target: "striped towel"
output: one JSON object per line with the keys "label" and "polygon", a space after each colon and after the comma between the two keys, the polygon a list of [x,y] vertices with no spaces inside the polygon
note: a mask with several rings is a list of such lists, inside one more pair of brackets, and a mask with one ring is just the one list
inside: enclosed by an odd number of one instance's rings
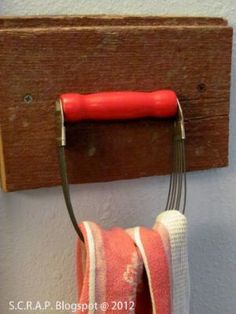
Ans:
{"label": "striped towel", "polygon": [[[80,226],[84,237],[85,243],[78,240],[77,253],[77,272],[79,300],[79,304],[84,305],[84,309],[78,309],[78,313],[122,313],[135,313],[137,291],[141,288],[137,286],[142,283],[143,267],[142,259],[132,239],[125,230],[118,228],[114,228],[110,230],[104,230],[92,222],[83,222]],[[140,311],[140,314],[146,311]],[[85,308],[88,304],[88,309]]]}
{"label": "striped towel", "polygon": [[[159,313],[164,314],[171,314],[171,298],[170,289],[171,291],[170,281],[169,266],[167,257],[161,237],[158,231],[153,230],[142,227],[135,227],[137,228],[128,229],[127,231],[131,236],[141,254],[145,271],[147,276],[148,282],[148,289],[151,299],[151,307],[149,307],[149,311],[144,311],[143,313],[151,313],[155,314]],[[145,300],[142,301],[146,304]]]}
{"label": "striped towel", "polygon": [[161,314],[189,314],[189,287],[186,232],[186,218],[177,211],[173,210],[162,213],[158,216],[152,230],[142,227],[131,228],[126,230],[119,228],[113,228],[109,230],[104,230],[93,222],[83,222],[80,226],[85,240],[84,244],[78,239],[77,252],[78,313],[105,313],[110,314],[114,313]]}

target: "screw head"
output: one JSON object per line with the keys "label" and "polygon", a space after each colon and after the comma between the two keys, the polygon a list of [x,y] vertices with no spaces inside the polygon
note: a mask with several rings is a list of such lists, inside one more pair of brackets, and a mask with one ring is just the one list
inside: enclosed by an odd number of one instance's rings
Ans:
{"label": "screw head", "polygon": [[205,92],[207,88],[205,84],[203,83],[199,83],[201,84],[198,84],[197,88],[199,92],[203,93],[204,92]]}
{"label": "screw head", "polygon": [[32,95],[28,94],[24,96],[23,99],[26,104],[28,104],[32,103],[33,99]]}

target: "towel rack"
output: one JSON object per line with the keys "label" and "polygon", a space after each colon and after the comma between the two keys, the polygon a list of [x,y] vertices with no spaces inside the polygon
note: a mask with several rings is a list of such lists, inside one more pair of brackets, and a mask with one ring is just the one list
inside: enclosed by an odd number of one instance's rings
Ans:
{"label": "towel rack", "polygon": [[[187,138],[186,151],[187,171],[195,171],[228,166],[228,155],[230,88],[230,80],[232,53],[232,28],[225,19],[212,17],[106,16],[37,16],[32,17],[0,17],[0,72],[2,76],[0,83],[0,187],[6,192],[55,186],[62,184],[58,163],[58,148],[55,140],[57,130],[55,122],[55,100],[60,94],[77,92],[84,94],[106,91],[138,90],[148,92],[157,89],[171,89],[178,92],[178,97],[184,112]],[[67,129],[67,144],[66,155],[70,184],[124,180],[157,175],[165,175],[170,173],[172,143],[170,142],[172,121],[155,122],[153,118],[141,120],[126,121],[113,121],[97,123],[92,121],[79,123]],[[115,167],[116,161],[119,167]],[[79,162],[80,168],[76,167]]]}
{"label": "towel rack", "polygon": [[71,200],[68,180],[66,160],[65,156],[66,138],[66,123],[74,123],[86,120],[91,121],[126,120],[150,117],[155,118],[171,118],[175,117],[174,122],[173,147],[173,163],[166,206],[165,210],[174,209],[180,210],[182,206],[182,212],[185,213],[186,201],[186,177],[185,152],[184,143],[185,139],[184,120],[183,112],[179,101],[175,93],[170,90],[160,90],[152,92],[107,92],[84,95],[71,93],[71,94],[62,94],[56,102],[56,113],[58,129],[59,162],[63,192],[66,205],[69,215],[75,230],[82,241],[84,241],[83,235],[79,227],[79,225],[75,216]]}

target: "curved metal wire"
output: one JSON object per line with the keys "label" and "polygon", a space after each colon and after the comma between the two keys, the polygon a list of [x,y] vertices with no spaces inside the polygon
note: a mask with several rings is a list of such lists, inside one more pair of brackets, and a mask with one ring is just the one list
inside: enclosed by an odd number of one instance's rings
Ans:
{"label": "curved metal wire", "polygon": [[58,100],[56,103],[56,110],[58,126],[60,133],[58,138],[59,150],[59,165],[61,178],[63,193],[68,213],[75,230],[79,238],[84,242],[84,238],[81,230],[75,216],[70,196],[69,184],[67,172],[67,167],[65,154],[66,138],[64,120],[64,115],[61,101]]}
{"label": "curved metal wire", "polygon": [[170,177],[169,191],[168,194],[166,206],[165,210],[175,209],[180,211],[184,214],[185,213],[186,203],[187,184],[186,181],[186,171],[185,148],[185,137],[184,122],[184,118],[181,106],[178,100],[178,112],[176,120],[174,124],[173,144],[172,159],[172,173]]}
{"label": "curved metal wire", "polygon": [[60,146],[59,149],[59,154],[60,172],[62,181],[62,185],[63,193],[67,209],[72,223],[76,232],[81,240],[82,241],[84,242],[84,238],[80,228],[77,222],[74,212],[70,196],[69,184],[68,182],[67,171],[67,167],[65,155],[65,151],[64,146]]}
{"label": "curved metal wire", "polygon": [[[173,147],[172,156],[172,172],[170,176],[169,190],[165,210],[175,209],[180,211],[181,206],[182,208],[182,213],[185,214],[187,186],[186,181],[186,174],[185,147],[184,143],[185,139],[184,120],[182,109],[178,100],[178,111],[176,119],[174,123]],[[57,119],[58,125],[60,132],[58,139],[59,145],[59,162],[63,193],[67,209],[72,223],[77,234],[80,239],[84,242],[84,238],[78,223],[75,216],[70,196],[69,184],[68,180],[66,159],[65,154],[66,138],[64,122],[64,115],[61,101],[57,101],[56,106]]]}

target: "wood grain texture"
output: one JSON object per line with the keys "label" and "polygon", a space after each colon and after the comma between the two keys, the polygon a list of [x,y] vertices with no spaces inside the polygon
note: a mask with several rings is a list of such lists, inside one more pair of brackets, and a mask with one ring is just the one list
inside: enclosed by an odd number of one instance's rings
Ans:
{"label": "wood grain texture", "polygon": [[[69,17],[32,18],[6,18],[0,20],[0,122],[2,133],[2,159],[4,163],[2,178],[4,190],[9,191],[56,185],[60,183],[57,158],[55,111],[54,101],[60,93],[71,92],[85,93],[102,91],[127,90],[137,90],[148,91],[165,88],[170,88],[176,91],[181,101],[186,119],[187,148],[187,162],[188,170],[195,170],[226,166],[228,162],[228,135],[229,101],[232,37],[232,30],[223,19],[196,18],[114,17]],[[171,130],[172,121],[156,121],[151,119],[131,122],[83,123],[67,127],[68,139],[67,154],[69,173],[71,183],[104,181],[154,175],[166,174],[170,172]],[[33,95],[32,103],[26,104],[23,97],[27,94]]]}
{"label": "wood grain texture", "polygon": [[87,16],[40,16],[34,17],[30,16],[24,17],[18,17],[17,19],[14,17],[5,17],[0,19],[0,28],[14,28],[43,27],[69,27],[73,26],[77,27],[82,26],[104,26],[108,25],[119,26],[125,25],[124,26],[132,25],[145,26],[152,25],[156,26],[181,25],[203,25],[207,26],[212,25],[227,26],[227,21],[222,18],[194,17],[169,17],[139,16],[124,16],[91,15]]}

